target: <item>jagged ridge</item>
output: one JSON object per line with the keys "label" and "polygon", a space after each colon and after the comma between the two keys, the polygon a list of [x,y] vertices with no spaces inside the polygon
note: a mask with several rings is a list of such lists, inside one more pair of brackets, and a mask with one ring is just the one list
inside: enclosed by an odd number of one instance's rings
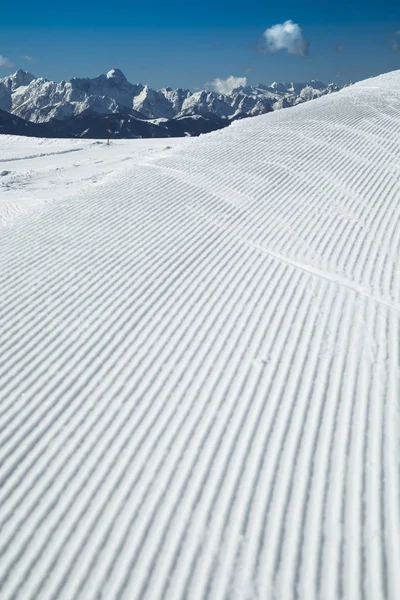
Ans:
{"label": "jagged ridge", "polygon": [[313,80],[305,83],[274,83],[269,86],[263,85],[238,87],[229,94],[222,94],[212,91],[203,90],[193,93],[187,89],[176,89],[166,88],[155,90],[139,83],[135,84],[130,83],[119,69],[113,69],[107,73],[94,78],[74,78],[69,81],[55,82],[40,78],[22,70],[0,80],[0,108],[27,120],[38,123],[51,121],[53,119],[66,119],[89,110],[95,113],[102,114],[122,113],[128,110],[139,118],[152,119],[166,118],[170,119],[198,115],[207,115],[212,114],[223,118],[232,119],[244,116],[254,116],[296,104],[339,90],[336,84],[326,85],[322,82]]}

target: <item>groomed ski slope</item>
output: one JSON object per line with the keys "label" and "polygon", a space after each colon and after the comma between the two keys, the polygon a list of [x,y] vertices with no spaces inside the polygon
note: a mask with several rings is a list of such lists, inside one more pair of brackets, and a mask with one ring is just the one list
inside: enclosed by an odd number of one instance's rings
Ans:
{"label": "groomed ski slope", "polygon": [[[53,200],[3,223],[0,233],[0,397],[0,596],[2,600],[127,599],[397,600],[400,596],[399,374],[400,312],[400,74],[398,70],[298,107],[239,122],[222,131],[128,157],[115,173],[64,196],[60,188]],[[89,162],[94,145],[87,144],[80,152]],[[105,159],[115,146],[95,146]]]}

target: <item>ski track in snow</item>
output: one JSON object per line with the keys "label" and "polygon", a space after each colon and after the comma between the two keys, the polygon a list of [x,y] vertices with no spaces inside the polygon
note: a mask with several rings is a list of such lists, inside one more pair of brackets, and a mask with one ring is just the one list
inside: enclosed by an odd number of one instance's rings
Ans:
{"label": "ski track in snow", "polygon": [[73,148],[75,149],[70,149],[66,150],[47,153],[43,153],[19,157],[0,159],[0,162],[9,162],[38,158],[42,158],[56,155],[65,154],[73,152],[78,152],[82,150],[84,148]]}
{"label": "ski track in snow", "polygon": [[[31,203],[41,196],[40,184],[53,196],[50,204],[26,212],[0,191],[0,213],[5,215],[0,234],[0,598],[9,600],[140,599],[395,600],[400,597],[399,370],[400,306],[400,70],[292,109],[234,123],[230,128],[176,144],[165,153],[165,142],[132,147],[126,141],[110,150],[103,146],[63,140],[41,171],[32,172]],[[74,151],[88,164],[70,192],[63,190],[71,164],[63,163],[61,176],[51,184],[53,166]],[[29,156],[21,157],[21,182],[30,168]],[[23,149],[20,137],[8,158],[15,161]],[[93,175],[100,177],[95,188],[88,181]],[[35,158],[35,163],[48,160],[50,153]]]}

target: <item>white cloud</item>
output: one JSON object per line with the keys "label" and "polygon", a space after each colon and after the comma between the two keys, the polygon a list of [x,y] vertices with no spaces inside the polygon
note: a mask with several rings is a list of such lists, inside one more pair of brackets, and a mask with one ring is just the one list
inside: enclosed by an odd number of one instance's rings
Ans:
{"label": "white cloud", "polygon": [[263,46],[266,51],[273,53],[282,50],[287,50],[288,53],[293,55],[306,56],[308,52],[309,43],[307,39],[303,37],[302,30],[299,25],[290,20],[289,20],[281,24],[277,24],[265,30],[263,34]]}
{"label": "white cloud", "polygon": [[20,57],[24,59],[27,61],[32,61],[33,59],[34,58],[28,55],[24,55]]}
{"label": "white cloud", "polygon": [[247,82],[247,77],[236,77],[232,75],[225,79],[217,78],[211,82],[205,84],[213,87],[216,92],[223,94],[228,94],[234,89],[240,86],[246,86]]}
{"label": "white cloud", "polygon": [[[400,39],[391,39],[390,42],[391,49],[394,51],[399,51],[400,49]],[[395,32],[394,33],[395,36],[400,37],[400,30]]]}
{"label": "white cloud", "polygon": [[9,59],[5,57],[0,55],[0,68],[5,68],[12,67],[13,65],[13,64]]}

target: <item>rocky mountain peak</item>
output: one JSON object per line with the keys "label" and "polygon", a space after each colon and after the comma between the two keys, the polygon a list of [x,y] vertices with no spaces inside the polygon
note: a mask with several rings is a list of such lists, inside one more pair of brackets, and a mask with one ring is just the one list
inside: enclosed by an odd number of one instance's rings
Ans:
{"label": "rocky mountain peak", "polygon": [[121,70],[117,68],[115,68],[108,71],[106,75],[107,79],[113,79],[122,82],[127,82],[127,79]]}

